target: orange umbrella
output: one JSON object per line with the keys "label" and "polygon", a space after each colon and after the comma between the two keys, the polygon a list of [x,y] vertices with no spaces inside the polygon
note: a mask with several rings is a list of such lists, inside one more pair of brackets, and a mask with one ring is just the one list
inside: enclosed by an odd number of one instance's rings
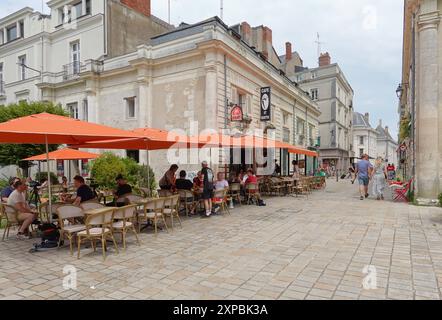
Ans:
{"label": "orange umbrella", "polygon": [[47,159],[52,160],[76,160],[91,159],[95,159],[99,157],[99,154],[92,153],[80,151],[78,150],[66,148],[67,149],[62,149],[51,152],[48,155],[44,154],[28,158],[23,160],[24,161],[46,161]]}
{"label": "orange umbrella", "polygon": [[120,139],[129,138],[140,138],[136,133],[74,119],[62,116],[45,113],[42,113],[10,120],[0,124],[0,143],[6,143],[19,144],[23,143],[38,144],[77,144],[84,143],[95,140]]}
{"label": "orange umbrella", "polygon": [[133,138],[140,137],[135,133],[96,124],[86,122],[62,116],[45,113],[41,113],[10,120],[6,122],[0,123],[0,143],[5,143],[20,144],[24,143],[37,144],[45,144],[46,148],[49,200],[49,210],[52,211],[52,194],[50,180],[48,149],[48,144],[79,144],[94,140]]}
{"label": "orange umbrella", "polygon": [[72,145],[73,147],[78,148],[103,149],[114,149],[137,150],[161,150],[168,149],[172,147],[187,147],[189,143],[189,137],[163,130],[150,128],[141,128],[131,131],[139,138],[123,139],[114,139],[110,140],[94,141],[82,144]]}

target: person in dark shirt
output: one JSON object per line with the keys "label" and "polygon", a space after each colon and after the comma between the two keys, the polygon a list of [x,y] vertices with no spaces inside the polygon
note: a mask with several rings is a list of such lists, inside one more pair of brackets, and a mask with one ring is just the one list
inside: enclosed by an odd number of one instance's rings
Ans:
{"label": "person in dark shirt", "polygon": [[204,200],[204,204],[206,211],[206,216],[209,217],[211,216],[213,208],[212,203],[213,194],[214,186],[214,176],[213,171],[209,168],[208,164],[205,160],[202,164],[202,168],[201,173],[203,177],[203,188],[202,199]]}
{"label": "person in dark shirt", "polygon": [[20,179],[16,177],[9,179],[9,186],[8,186],[1,191],[1,197],[2,201],[7,201],[7,200],[11,194],[15,189],[14,188],[14,184],[18,181],[20,181]]}
{"label": "person in dark shirt", "polygon": [[128,184],[126,179],[125,179],[121,174],[116,177],[117,187],[116,191],[114,193],[117,198],[121,197],[125,195],[133,193],[132,192],[132,187]]}
{"label": "person in dark shirt", "polygon": [[74,185],[77,190],[75,198],[74,197],[66,200],[66,202],[68,202],[72,203],[77,206],[84,202],[95,199],[96,197],[95,193],[94,193],[90,187],[85,184],[85,181],[83,177],[79,176],[75,176],[74,179]]}
{"label": "person in dark shirt", "polygon": [[186,179],[187,174],[185,170],[181,171],[179,175],[179,179],[176,180],[176,189],[179,190],[188,190],[188,191],[192,190],[193,186],[193,184],[190,180]]}

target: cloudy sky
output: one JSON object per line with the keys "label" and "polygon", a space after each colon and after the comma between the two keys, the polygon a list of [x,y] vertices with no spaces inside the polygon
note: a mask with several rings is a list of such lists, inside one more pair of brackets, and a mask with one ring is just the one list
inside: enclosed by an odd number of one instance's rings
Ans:
{"label": "cloudy sky", "polygon": [[[383,119],[384,124],[388,125],[393,133],[397,134],[397,99],[395,91],[401,77],[401,60],[403,5],[403,0],[285,0],[224,0],[224,21],[230,25],[247,20],[252,26],[264,24],[273,30],[273,39],[275,48],[280,54],[284,54],[286,41],[292,42],[295,50],[300,53],[306,66],[313,67],[317,65],[317,53],[316,34],[319,33],[322,44],[322,51],[330,52],[333,62],[339,63],[355,92],[354,109],[362,113],[369,112],[372,125],[377,126],[379,119]],[[182,22],[193,23],[220,14],[220,0],[171,0],[171,22],[176,25]],[[26,6],[30,6],[41,11],[42,0],[2,0],[0,6],[0,17]],[[152,8],[153,14],[165,20],[168,19],[168,0],[152,0]]]}

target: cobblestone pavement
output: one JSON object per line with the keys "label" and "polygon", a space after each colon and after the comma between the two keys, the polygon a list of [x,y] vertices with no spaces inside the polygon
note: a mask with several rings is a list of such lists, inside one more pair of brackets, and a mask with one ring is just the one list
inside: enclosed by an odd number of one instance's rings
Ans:
{"label": "cobblestone pavement", "polygon": [[[233,211],[231,216],[219,216],[208,219],[195,218],[183,221],[183,229],[177,228],[169,234],[162,232],[156,237],[149,231],[141,234],[142,246],[138,247],[131,236],[127,251],[117,255],[111,248],[107,259],[104,263],[100,252],[94,253],[89,249],[83,249],[81,261],[71,257],[68,248],[32,254],[28,252],[35,240],[20,242],[13,237],[0,244],[0,298],[5,299],[441,299],[442,292],[442,209],[426,208],[373,200],[359,201],[356,188],[348,182],[330,181],[326,191],[316,192],[307,199],[303,197],[273,198],[267,200],[268,207],[244,206]],[[71,265],[77,269],[77,290],[64,290],[63,285],[63,267]],[[375,275],[377,289],[365,290],[362,285],[367,276],[363,271],[369,264],[377,269],[368,268],[370,279]]]}

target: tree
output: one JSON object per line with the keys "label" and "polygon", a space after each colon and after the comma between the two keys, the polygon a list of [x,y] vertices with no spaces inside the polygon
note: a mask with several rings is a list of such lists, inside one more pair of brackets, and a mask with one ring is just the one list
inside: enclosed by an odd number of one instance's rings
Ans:
{"label": "tree", "polygon": [[[20,161],[23,159],[37,155],[42,154],[46,152],[44,145],[20,144],[0,144],[0,165],[5,166],[12,165],[16,165],[23,170],[24,176],[27,176],[30,163],[26,161]],[[5,122],[17,118],[45,112],[47,113],[65,116],[69,115],[63,110],[61,106],[48,102],[21,102],[17,104],[11,104],[7,106],[0,106],[0,122]],[[49,151],[54,151],[58,149],[59,145],[49,145]]]}
{"label": "tree", "polygon": [[99,158],[91,162],[91,176],[100,187],[108,189],[114,189],[116,184],[115,178],[120,174],[124,176],[130,185],[137,187],[143,187],[147,188],[150,185],[151,190],[155,190],[156,186],[155,177],[151,168],[147,166],[141,166],[134,160],[130,158],[121,158],[110,152],[102,154]]}

